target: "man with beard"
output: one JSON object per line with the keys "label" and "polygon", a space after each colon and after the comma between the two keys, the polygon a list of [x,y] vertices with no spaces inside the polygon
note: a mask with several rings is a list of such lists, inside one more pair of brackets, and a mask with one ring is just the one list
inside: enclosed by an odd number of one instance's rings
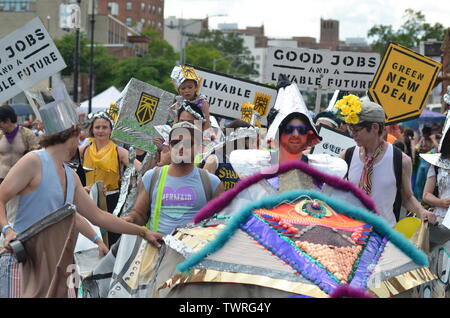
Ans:
{"label": "man with beard", "polygon": [[279,151],[279,162],[280,164],[291,161],[296,161],[301,160],[308,163],[308,157],[303,154],[303,151],[312,144],[312,140],[318,138],[315,134],[311,124],[310,124],[305,115],[295,112],[287,116],[281,123],[279,129],[279,140],[280,144]]}
{"label": "man with beard", "polygon": [[[171,164],[163,167],[157,167],[149,171],[143,176],[134,208],[125,218],[128,221],[141,225],[145,225],[153,231],[169,235],[173,230],[190,222],[198,211],[210,200],[220,195],[224,190],[218,177],[194,166],[194,158],[196,153],[201,146],[202,132],[191,123],[187,122],[179,122],[173,126],[169,135],[169,140],[171,155]],[[150,206],[150,215],[147,214]]]}
{"label": "man with beard", "polygon": [[296,161],[301,160],[308,163],[308,157],[303,155],[303,151],[318,144],[322,140],[317,131],[301,94],[296,84],[292,84],[285,75],[280,74],[277,85],[278,91],[276,103],[267,116],[269,127],[266,137],[266,139],[271,147],[279,147],[279,152],[277,162],[280,164],[291,161]]}

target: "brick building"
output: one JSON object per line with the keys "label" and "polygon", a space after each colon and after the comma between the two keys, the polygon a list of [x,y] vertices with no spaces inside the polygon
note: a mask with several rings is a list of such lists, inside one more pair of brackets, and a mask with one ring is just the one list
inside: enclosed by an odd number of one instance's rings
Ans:
{"label": "brick building", "polygon": [[122,22],[140,32],[149,26],[156,30],[160,31],[161,38],[164,38],[164,0],[98,0],[98,10],[99,14],[111,15],[113,16]]}

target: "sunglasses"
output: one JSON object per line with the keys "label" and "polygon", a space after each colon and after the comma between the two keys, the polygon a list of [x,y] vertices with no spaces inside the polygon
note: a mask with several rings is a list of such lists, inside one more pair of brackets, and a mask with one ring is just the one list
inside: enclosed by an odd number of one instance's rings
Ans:
{"label": "sunglasses", "polygon": [[288,125],[283,129],[283,133],[287,134],[291,134],[294,133],[295,129],[300,135],[306,135],[310,129],[308,126],[304,125],[295,126],[293,125]]}

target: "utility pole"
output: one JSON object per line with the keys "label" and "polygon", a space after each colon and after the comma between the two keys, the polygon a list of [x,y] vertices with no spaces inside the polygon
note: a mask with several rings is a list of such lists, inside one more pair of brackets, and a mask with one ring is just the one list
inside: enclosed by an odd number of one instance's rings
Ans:
{"label": "utility pole", "polygon": [[95,18],[95,4],[96,0],[91,0],[92,2],[91,20],[90,18],[91,26],[91,39],[90,56],[89,77],[89,95],[88,113],[89,115],[92,111],[92,105],[93,85],[93,81],[94,65],[93,61],[94,57],[94,40]]}
{"label": "utility pole", "polygon": [[[444,40],[442,46],[441,45],[442,57],[442,87],[441,94],[443,95],[447,93],[448,86],[450,86],[450,28],[448,28],[445,32]],[[448,107],[448,106],[445,101],[442,104],[441,112],[443,113]]]}
{"label": "utility pole", "polygon": [[[75,38],[75,42],[74,63],[74,76],[73,95],[73,99],[75,103],[79,103],[78,93],[80,65],[80,25],[76,26]],[[78,7],[81,3],[81,0],[77,0]]]}

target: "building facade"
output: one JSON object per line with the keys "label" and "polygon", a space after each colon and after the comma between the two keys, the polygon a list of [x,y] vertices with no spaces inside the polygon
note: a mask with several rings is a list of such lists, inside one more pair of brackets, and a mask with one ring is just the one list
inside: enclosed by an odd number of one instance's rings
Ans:
{"label": "building facade", "polygon": [[109,0],[98,0],[98,10],[99,14],[107,15],[111,15],[135,30],[140,32],[150,26],[155,30],[159,31],[162,39],[164,36],[164,0],[117,0],[113,1]]}

